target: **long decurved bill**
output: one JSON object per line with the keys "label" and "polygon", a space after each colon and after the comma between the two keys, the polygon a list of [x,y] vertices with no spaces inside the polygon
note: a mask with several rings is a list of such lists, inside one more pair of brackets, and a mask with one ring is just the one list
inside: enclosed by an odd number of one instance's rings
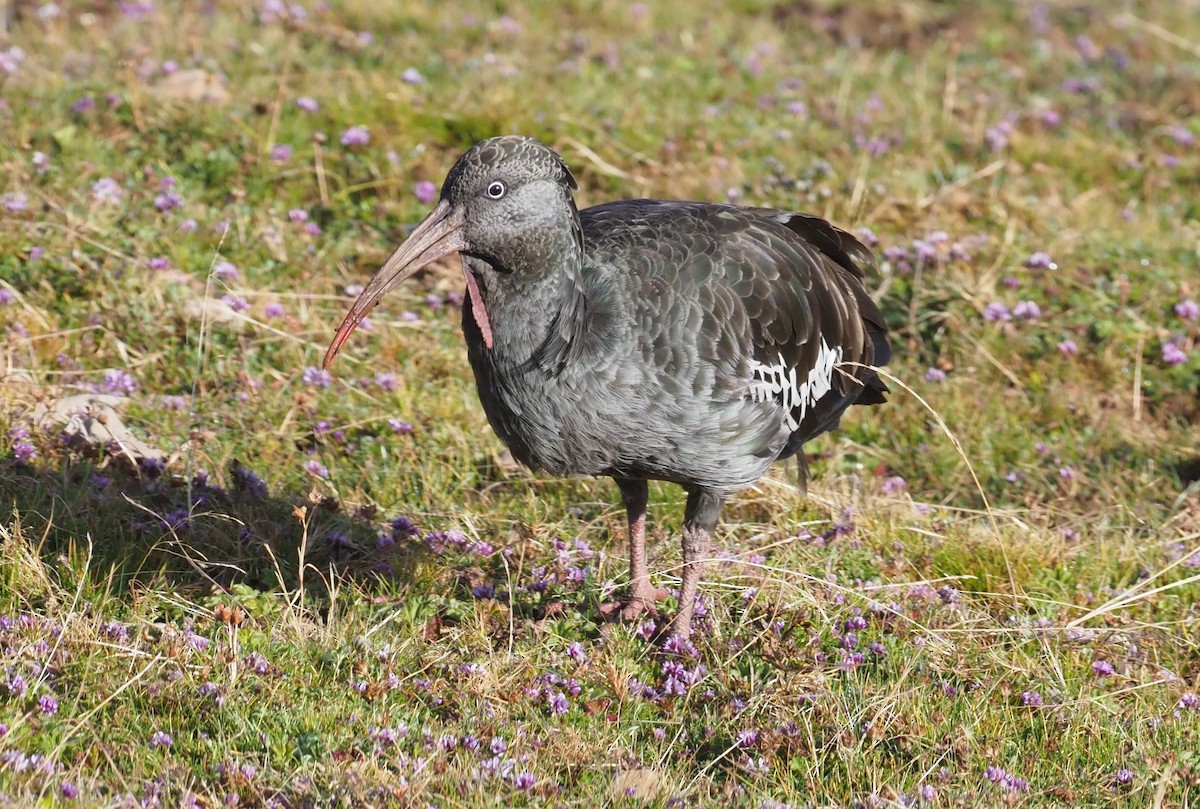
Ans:
{"label": "long decurved bill", "polygon": [[354,302],[332,341],[323,359],[323,367],[327,368],[333,361],[349,337],[383,297],[387,293],[421,269],[438,259],[465,248],[461,212],[443,200],[430,213],[390,257]]}

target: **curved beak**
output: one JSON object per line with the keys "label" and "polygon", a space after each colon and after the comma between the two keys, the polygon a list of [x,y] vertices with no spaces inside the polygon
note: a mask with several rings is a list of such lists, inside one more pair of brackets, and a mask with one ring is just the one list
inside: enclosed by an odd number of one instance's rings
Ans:
{"label": "curved beak", "polygon": [[466,245],[463,234],[462,212],[443,199],[389,258],[355,301],[332,341],[323,359],[322,368],[328,368],[353,332],[386,294],[421,269],[440,258],[465,249]]}

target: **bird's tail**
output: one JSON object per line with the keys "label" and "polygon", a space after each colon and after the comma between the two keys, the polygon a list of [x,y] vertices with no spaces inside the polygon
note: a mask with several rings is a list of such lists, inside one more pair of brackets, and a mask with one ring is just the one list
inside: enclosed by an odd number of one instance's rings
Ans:
{"label": "bird's tail", "polygon": [[[881,404],[886,402],[886,394],[890,391],[876,373],[870,371],[862,380],[863,386],[854,404],[865,405]],[[870,321],[866,321],[867,329],[873,344],[872,360],[874,365],[878,367],[886,365],[891,359],[891,350],[885,334],[880,328]]]}

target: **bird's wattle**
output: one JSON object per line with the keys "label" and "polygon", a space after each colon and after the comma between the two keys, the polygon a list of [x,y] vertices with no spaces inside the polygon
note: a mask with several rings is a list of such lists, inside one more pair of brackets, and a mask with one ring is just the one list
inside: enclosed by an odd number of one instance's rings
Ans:
{"label": "bird's wattle", "polygon": [[493,335],[487,311],[478,284],[471,271],[464,262],[463,271],[474,320],[479,329],[485,345],[489,350],[493,348]]}

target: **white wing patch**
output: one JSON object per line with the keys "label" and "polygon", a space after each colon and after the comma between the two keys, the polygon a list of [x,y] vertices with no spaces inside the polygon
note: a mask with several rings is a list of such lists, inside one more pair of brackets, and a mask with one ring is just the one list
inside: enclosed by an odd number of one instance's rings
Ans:
{"label": "white wing patch", "polygon": [[777,398],[784,409],[787,424],[790,430],[795,431],[803,420],[809,407],[813,406],[832,389],[832,379],[837,367],[843,360],[843,350],[841,346],[831,349],[822,338],[816,363],[808,372],[806,381],[798,381],[796,367],[788,367],[781,353],[777,363],[770,365],[751,360],[750,365],[752,380],[749,393],[752,401],[763,402]]}

